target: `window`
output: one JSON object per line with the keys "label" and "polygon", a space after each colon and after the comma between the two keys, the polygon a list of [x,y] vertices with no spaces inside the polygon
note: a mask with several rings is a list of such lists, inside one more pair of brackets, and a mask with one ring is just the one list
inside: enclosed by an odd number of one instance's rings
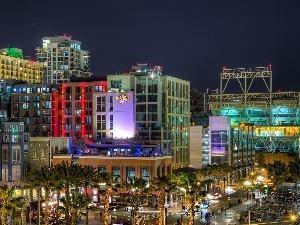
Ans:
{"label": "window", "polygon": [[105,139],[106,137],[106,132],[97,132],[97,139]]}
{"label": "window", "polygon": [[40,157],[42,158],[46,158],[46,149],[44,148],[40,148]]}
{"label": "window", "polygon": [[8,162],[8,150],[6,149],[2,149],[2,162],[3,164],[7,164]]}
{"label": "window", "polygon": [[97,130],[106,130],[106,115],[97,115]]}
{"label": "window", "polygon": [[144,84],[137,84],[137,88],[136,92],[139,93],[145,93],[145,89],[146,89]]}
{"label": "window", "polygon": [[95,86],[95,92],[102,92],[103,90],[102,86]]}
{"label": "window", "polygon": [[37,148],[33,148],[32,151],[32,155],[33,159],[37,159]]}
{"label": "window", "polygon": [[110,96],[110,111],[113,111],[113,96]]}
{"label": "window", "polygon": [[137,105],[136,106],[136,112],[146,112],[146,105],[142,104],[144,105],[139,105],[141,104]]}
{"label": "window", "polygon": [[40,107],[40,103],[36,102],[33,103],[33,108],[35,109],[39,109]]}
{"label": "window", "polygon": [[28,110],[29,108],[29,103],[23,103],[23,108],[24,110]]}
{"label": "window", "polygon": [[12,149],[12,163],[15,164],[19,164],[21,159],[20,150],[21,149]]}
{"label": "window", "polygon": [[105,109],[106,101],[105,96],[101,96],[103,97],[97,97],[97,112],[104,112],[107,110]]}
{"label": "window", "polygon": [[104,166],[99,166],[98,169],[98,173],[100,174],[106,172],[106,167]]}
{"label": "window", "polygon": [[111,88],[117,88],[117,89],[121,88],[122,84],[121,86],[121,80],[111,80]]}
{"label": "window", "polygon": [[14,103],[13,106],[14,111],[15,110],[19,110],[21,108],[19,106],[21,105],[18,103]]}
{"label": "window", "polygon": [[132,182],[135,176],[135,168],[133,167],[126,167],[126,179],[127,183],[128,183]]}
{"label": "window", "polygon": [[29,96],[24,96],[24,102],[29,102],[30,100]]}
{"label": "window", "polygon": [[34,111],[33,114],[34,117],[39,117],[41,115],[40,112],[41,111]]}
{"label": "window", "polygon": [[120,183],[120,175],[121,175],[120,171],[120,167],[112,167],[112,181],[116,183]]}
{"label": "window", "polygon": [[110,115],[110,130],[113,130],[113,115]]}
{"label": "window", "polygon": [[87,124],[91,124],[92,122],[92,117],[88,116],[86,116],[85,119],[85,123]]}
{"label": "window", "polygon": [[85,102],[85,106],[86,110],[87,108],[92,109],[92,102]]}

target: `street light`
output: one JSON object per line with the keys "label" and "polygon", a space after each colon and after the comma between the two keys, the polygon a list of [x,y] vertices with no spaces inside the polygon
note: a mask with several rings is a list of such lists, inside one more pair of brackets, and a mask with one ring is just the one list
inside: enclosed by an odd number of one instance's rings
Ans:
{"label": "street light", "polygon": [[244,184],[246,186],[247,190],[247,201],[249,197],[248,191],[250,190],[248,190],[250,185],[251,185],[251,182],[247,181],[245,181]]}
{"label": "street light", "polygon": [[292,214],[291,216],[292,224],[295,224],[296,218],[297,218],[295,214]]}

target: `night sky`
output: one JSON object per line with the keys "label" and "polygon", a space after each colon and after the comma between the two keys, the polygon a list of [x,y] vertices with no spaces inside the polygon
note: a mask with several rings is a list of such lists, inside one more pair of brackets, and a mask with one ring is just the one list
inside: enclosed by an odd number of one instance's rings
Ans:
{"label": "night sky", "polygon": [[0,48],[10,45],[23,49],[24,55],[28,55],[35,59],[35,47],[41,47],[43,37],[65,34],[82,43],[82,49],[90,51],[91,72],[98,76],[128,71],[135,63],[148,63],[152,66],[159,65],[163,66],[163,73],[191,81],[191,86],[203,91],[207,88],[215,89],[219,87],[220,74],[223,66],[228,68],[266,66],[272,63],[273,77],[273,91],[299,91],[300,63],[300,0],[294,0],[149,0],[59,0],[46,1],[36,0],[20,0],[10,1],[1,1],[1,7],[0,19],[1,23]]}

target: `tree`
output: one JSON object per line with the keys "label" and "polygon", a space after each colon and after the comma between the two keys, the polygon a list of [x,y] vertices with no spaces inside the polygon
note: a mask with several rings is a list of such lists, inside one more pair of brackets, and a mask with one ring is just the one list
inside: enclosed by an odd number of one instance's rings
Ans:
{"label": "tree", "polygon": [[225,191],[225,179],[227,178],[228,174],[232,172],[233,170],[231,166],[227,163],[222,163],[224,164],[214,164],[210,166],[210,172],[213,177],[214,177],[214,182],[217,182],[217,185],[220,186],[220,181],[223,180],[224,182],[224,193]]}
{"label": "tree", "polygon": [[45,212],[44,221],[46,225],[48,225],[50,217],[49,212],[49,206],[51,190],[55,189],[60,185],[61,181],[58,171],[56,168],[47,166],[40,167],[42,168],[32,170],[29,175],[26,181],[31,187],[35,188],[40,187],[44,188],[45,192]]}
{"label": "tree", "polygon": [[7,215],[10,214],[13,220],[15,213],[16,209],[21,208],[24,206],[24,202],[22,197],[17,197],[19,198],[14,197],[16,189],[15,187],[10,188],[6,185],[2,185],[4,186],[0,186],[0,203],[1,221],[1,225],[6,225],[7,223]]}
{"label": "tree", "polygon": [[179,187],[181,187],[185,190],[186,198],[188,205],[187,204],[188,215],[189,225],[193,225],[194,223],[195,209],[194,211],[195,205],[195,204],[200,196],[201,196],[201,175],[200,171],[187,173],[179,172],[175,172],[172,177],[172,178],[176,183]]}
{"label": "tree", "polygon": [[147,180],[146,180],[142,178],[132,177],[134,178],[128,178],[128,182],[124,182],[123,184],[123,188],[124,187],[131,192],[130,198],[132,206],[132,223],[133,225],[138,224],[138,217],[140,205],[139,196],[140,193],[143,193],[146,188],[147,184]]}
{"label": "tree", "polygon": [[261,153],[256,153],[255,156],[255,160],[254,158],[255,163],[259,166],[258,167],[262,168],[266,166],[266,161],[265,156]]}
{"label": "tree", "polygon": [[[81,170],[79,164],[69,163],[65,161],[61,161],[63,162],[61,164],[57,164],[55,167],[58,171],[59,172],[59,176],[63,178],[63,182],[62,182],[65,192],[66,196],[70,196],[70,189],[72,185],[75,185],[77,191],[78,191],[78,187],[80,184],[80,174]],[[67,225],[71,223],[69,215],[70,214],[69,209],[69,205],[66,205],[65,209],[66,213],[65,212],[66,223]]]}
{"label": "tree", "polygon": [[21,214],[19,214],[21,218],[22,214],[21,216],[23,210],[24,210],[25,203],[24,202],[24,198],[22,197],[15,197],[10,200],[8,210],[10,211],[8,211],[11,216],[11,220],[10,222],[11,224],[15,224],[15,220],[14,222],[18,209],[20,213]]}
{"label": "tree", "polygon": [[159,205],[158,203],[159,209],[159,225],[163,225],[164,224],[165,216],[165,199],[166,195],[175,190],[176,190],[177,186],[175,182],[172,180],[172,176],[168,175],[169,176],[155,177],[153,178],[151,182],[151,187],[155,190],[159,192]]}
{"label": "tree", "polygon": [[[92,186],[94,180],[96,179],[98,172],[95,167],[88,165],[83,165],[85,166],[80,166],[80,177],[79,177],[81,185],[83,186],[85,190],[85,194],[87,198],[88,198],[87,188]],[[86,219],[86,225],[88,225],[88,221],[89,211],[90,209],[87,203],[86,210],[86,215],[85,213]]]}
{"label": "tree", "polygon": [[[114,187],[114,185],[111,174],[107,172],[101,172],[101,173],[97,175],[96,179],[94,181],[94,187],[99,187],[99,183],[105,183],[105,187],[104,204],[104,225],[108,225],[109,221],[109,212],[108,214],[109,206],[109,198],[110,194]],[[100,191],[99,189],[98,191]]]}
{"label": "tree", "polygon": [[89,200],[86,195],[74,192],[71,194],[67,194],[63,197],[61,199],[62,204],[63,202],[63,206],[60,206],[60,210],[61,210],[65,213],[65,217],[68,214],[70,214],[70,216],[68,220],[66,220],[66,225],[73,225],[77,224],[79,214],[81,209],[84,208],[89,204]]}
{"label": "tree", "polygon": [[294,180],[292,181],[297,181],[299,179],[300,175],[300,159],[299,157],[295,157],[293,161],[289,161],[288,166],[288,170],[290,178]]}
{"label": "tree", "polygon": [[268,164],[267,171],[268,169],[268,178],[271,179],[274,185],[277,186],[283,182],[284,182],[287,177],[288,173],[287,168],[285,163],[280,160],[275,160],[273,164]]}

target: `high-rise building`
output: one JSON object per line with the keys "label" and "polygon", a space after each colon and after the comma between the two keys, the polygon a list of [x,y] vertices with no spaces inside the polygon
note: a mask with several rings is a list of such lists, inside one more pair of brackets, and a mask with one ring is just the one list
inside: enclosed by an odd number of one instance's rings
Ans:
{"label": "high-rise building", "polygon": [[42,63],[38,63],[25,58],[24,57],[21,49],[11,47],[9,48],[5,48],[0,50],[0,79],[4,79],[3,80],[7,79],[24,81],[28,83],[38,83],[42,82],[43,78],[43,65]]}
{"label": "high-rise building", "polygon": [[45,73],[44,82],[48,84],[53,84],[69,82],[71,77],[89,77],[92,75],[89,68],[89,52],[81,49],[81,42],[74,40],[70,37],[66,36],[57,36],[53,37],[44,37],[43,40],[42,47],[39,47],[36,49],[37,53],[37,60],[43,64]]}

